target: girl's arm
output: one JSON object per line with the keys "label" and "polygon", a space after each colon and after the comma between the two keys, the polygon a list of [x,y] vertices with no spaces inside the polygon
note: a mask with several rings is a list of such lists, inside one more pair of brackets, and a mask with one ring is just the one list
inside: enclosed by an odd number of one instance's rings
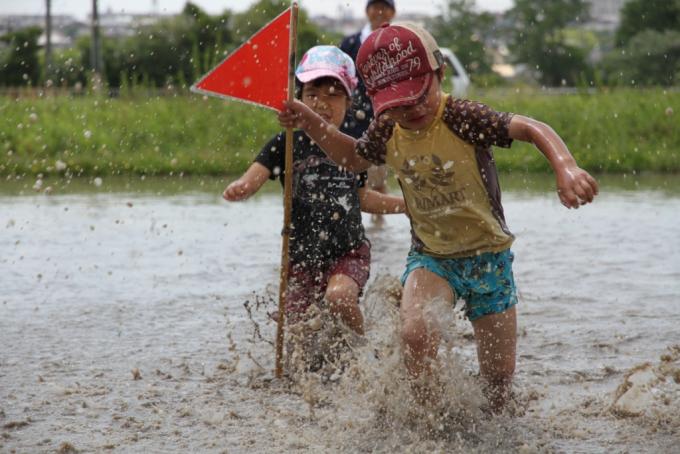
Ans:
{"label": "girl's arm", "polygon": [[256,193],[271,175],[270,169],[255,161],[241,177],[227,186],[223,193],[223,198],[228,201],[240,201],[246,199]]}
{"label": "girl's arm", "polygon": [[539,149],[548,160],[555,173],[557,180],[557,191],[562,204],[569,208],[577,208],[582,205],[592,202],[599,190],[596,180],[587,172],[579,167],[565,144],[557,133],[548,125],[530,118],[515,114],[510,122],[509,127],[509,134],[511,138],[531,143]]}
{"label": "girl's arm", "polygon": [[372,164],[355,153],[356,139],[339,131],[336,127],[329,123],[302,102],[295,100],[291,102],[284,102],[286,109],[278,114],[278,119],[281,126],[287,128],[302,128],[308,136],[318,144],[331,160],[352,172],[357,173],[367,170]]}
{"label": "girl's arm", "polygon": [[404,198],[387,194],[383,194],[365,187],[363,187],[358,189],[361,211],[374,214],[385,214],[402,213],[406,212]]}

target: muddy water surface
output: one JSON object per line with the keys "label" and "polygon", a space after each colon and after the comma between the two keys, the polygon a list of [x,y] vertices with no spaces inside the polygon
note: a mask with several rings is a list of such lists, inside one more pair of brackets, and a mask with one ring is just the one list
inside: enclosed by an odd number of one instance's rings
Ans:
{"label": "muddy water surface", "polygon": [[[135,452],[497,452],[585,452],[620,451],[672,452],[680,443],[680,289],[680,185],[675,177],[605,177],[597,203],[572,212],[560,206],[548,180],[529,176],[503,180],[506,217],[515,236],[515,275],[520,293],[515,415],[484,416],[476,376],[477,366],[470,326],[458,313],[438,308],[447,335],[441,349],[446,385],[436,414],[414,410],[403,384],[395,332],[395,311],[389,302],[390,286],[402,270],[409,243],[408,221],[402,216],[390,216],[381,227],[365,221],[373,247],[372,278],[363,304],[367,317],[367,344],[356,347],[355,360],[333,384],[311,377],[302,383],[272,380],[274,327],[266,316],[267,304],[276,294],[280,257],[281,201],[277,186],[245,203],[227,204],[219,197],[224,180],[164,180],[45,182],[36,192],[33,179],[0,183],[0,452],[106,451]],[[633,387],[631,374],[647,362],[648,378],[632,407],[616,407],[619,397]],[[250,301],[251,317],[243,305]]]}

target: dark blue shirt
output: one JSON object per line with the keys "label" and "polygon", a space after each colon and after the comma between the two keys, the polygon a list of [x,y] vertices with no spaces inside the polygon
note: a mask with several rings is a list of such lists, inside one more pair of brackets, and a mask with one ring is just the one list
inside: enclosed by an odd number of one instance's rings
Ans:
{"label": "dark blue shirt", "polygon": [[[310,266],[321,266],[342,256],[365,241],[365,235],[361,217],[358,189],[364,186],[367,173],[355,174],[338,166],[326,156],[322,150],[302,131],[294,131],[293,156],[294,165],[293,180],[292,229],[290,239],[290,260],[295,263],[304,263]],[[267,143],[254,160],[272,171],[271,179],[279,178],[283,186],[285,171],[285,132],[281,132]]]}
{"label": "dark blue shirt", "polygon": [[[344,121],[343,133],[344,132],[356,138],[361,137],[368,127],[374,115],[371,101],[366,92],[365,86],[359,75],[358,83],[353,95],[352,109],[349,109]],[[361,45],[361,32],[345,37],[340,44],[340,49],[347,54],[356,62],[356,58]]]}

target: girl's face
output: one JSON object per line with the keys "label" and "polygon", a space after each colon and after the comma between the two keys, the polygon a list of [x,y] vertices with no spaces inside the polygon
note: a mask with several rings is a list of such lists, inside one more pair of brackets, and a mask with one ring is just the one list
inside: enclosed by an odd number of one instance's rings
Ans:
{"label": "girl's face", "polygon": [[385,112],[404,129],[415,129],[413,130],[423,129],[430,125],[434,120],[439,107],[441,94],[440,79],[435,73],[429,88],[414,105],[394,107]]}
{"label": "girl's face", "polygon": [[302,90],[302,102],[309,107],[326,121],[334,125],[339,128],[342,124],[347,110],[350,104],[350,100],[341,84],[333,81],[321,83],[315,86],[312,82],[304,83]]}

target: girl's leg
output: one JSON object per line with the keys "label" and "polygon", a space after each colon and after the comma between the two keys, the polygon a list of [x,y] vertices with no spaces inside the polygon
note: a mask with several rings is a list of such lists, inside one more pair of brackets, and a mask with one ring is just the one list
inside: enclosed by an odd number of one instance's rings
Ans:
{"label": "girl's leg", "polygon": [[477,352],[481,375],[486,380],[488,387],[487,396],[494,411],[499,411],[504,405],[509,396],[511,382],[515,369],[516,347],[516,311],[514,306],[504,312],[486,315],[472,322],[477,344]]}
{"label": "girl's leg", "polygon": [[417,378],[424,372],[429,372],[429,363],[436,357],[440,339],[440,334],[436,324],[428,323],[426,309],[429,302],[436,299],[442,299],[452,304],[454,300],[453,291],[446,280],[434,273],[423,268],[418,268],[409,274],[405,283],[400,310],[402,326],[401,331],[401,336],[404,347],[404,363],[411,378]]}
{"label": "girl's leg", "polygon": [[358,302],[360,289],[355,280],[348,276],[343,274],[334,274],[329,279],[325,294],[325,300],[328,304],[331,315],[341,319],[343,323],[358,334],[364,335],[363,318]]}

